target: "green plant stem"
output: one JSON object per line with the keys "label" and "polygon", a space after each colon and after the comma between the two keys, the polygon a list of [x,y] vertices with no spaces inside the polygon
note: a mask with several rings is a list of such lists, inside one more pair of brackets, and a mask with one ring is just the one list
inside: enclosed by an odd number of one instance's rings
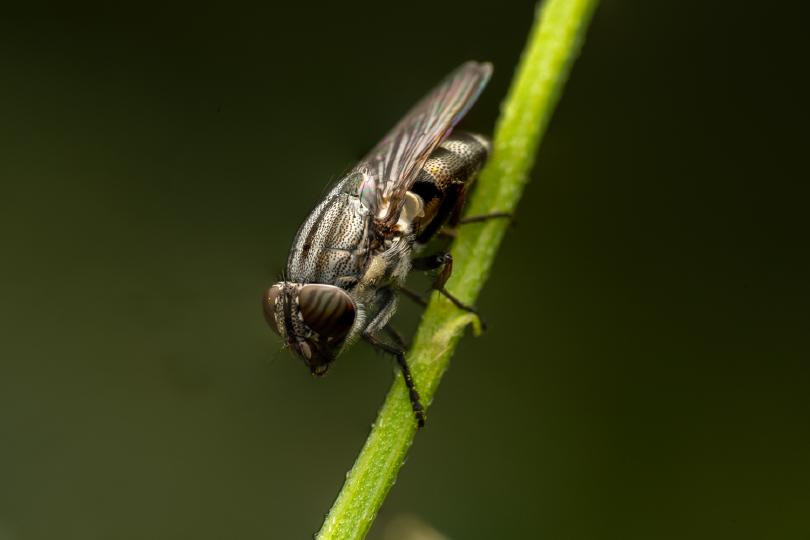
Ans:
{"label": "green plant stem", "polygon": [[[479,178],[467,211],[468,216],[496,212],[514,212],[528,178],[543,133],[558,100],[572,63],[578,52],[597,0],[548,0],[538,8],[537,17],[506,100],[495,132],[491,159]],[[398,374],[367,440],[316,538],[323,540],[363,539],[395,479],[415,435],[416,427],[403,378]],[[408,360],[425,405],[431,402],[454,349],[465,327],[473,321],[473,316],[458,309],[438,294],[434,294],[421,322]],[[453,246],[454,270],[448,288],[464,302],[474,302],[490,271],[495,254],[508,226],[508,220],[497,219],[462,227]]]}

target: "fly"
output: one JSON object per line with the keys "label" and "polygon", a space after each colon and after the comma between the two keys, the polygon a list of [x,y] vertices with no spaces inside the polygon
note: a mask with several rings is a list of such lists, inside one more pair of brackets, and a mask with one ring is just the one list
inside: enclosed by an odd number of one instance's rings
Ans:
{"label": "fly", "polygon": [[414,296],[405,289],[405,279],[411,270],[439,270],[433,287],[463,309],[473,311],[450,294],[444,286],[452,270],[452,259],[447,252],[416,258],[412,253],[433,238],[445,224],[458,224],[465,193],[486,160],[491,146],[484,136],[462,132],[451,133],[458,121],[466,114],[492,75],[492,64],[467,62],[448,75],[442,82],[412,108],[365,158],[344,176],[308,216],[294,238],[283,280],[271,286],[264,295],[263,308],[268,324],[315,375],[322,375],[340,354],[360,339],[395,357],[403,373],[417,424],[421,427],[425,421],[424,407],[405,358],[405,343],[388,324],[397,309],[399,291]]}

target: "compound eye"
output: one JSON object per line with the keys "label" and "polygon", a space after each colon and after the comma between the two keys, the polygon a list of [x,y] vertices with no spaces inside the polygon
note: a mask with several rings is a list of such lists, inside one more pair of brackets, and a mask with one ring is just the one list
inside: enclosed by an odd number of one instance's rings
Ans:
{"label": "compound eye", "polygon": [[298,299],[300,311],[307,326],[320,335],[335,340],[343,339],[350,330],[354,322],[356,311],[354,303],[347,293],[338,287],[330,285],[314,284],[304,285],[299,294]]}
{"label": "compound eye", "polygon": [[280,333],[276,321],[275,312],[276,302],[281,290],[278,285],[273,285],[264,293],[263,304],[263,309],[265,318],[268,324],[275,333],[280,335]]}

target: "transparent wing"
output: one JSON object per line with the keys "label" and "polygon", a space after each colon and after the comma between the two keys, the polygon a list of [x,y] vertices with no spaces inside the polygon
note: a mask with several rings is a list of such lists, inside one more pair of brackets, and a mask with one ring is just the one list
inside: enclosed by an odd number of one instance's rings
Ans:
{"label": "transparent wing", "polygon": [[407,114],[354,169],[366,175],[360,190],[362,199],[379,222],[393,224],[399,215],[405,194],[412,186],[419,172],[432,152],[450,133],[455,124],[464,116],[475,101],[492,73],[492,66],[488,63],[467,62],[448,75],[443,81],[410,110]]}

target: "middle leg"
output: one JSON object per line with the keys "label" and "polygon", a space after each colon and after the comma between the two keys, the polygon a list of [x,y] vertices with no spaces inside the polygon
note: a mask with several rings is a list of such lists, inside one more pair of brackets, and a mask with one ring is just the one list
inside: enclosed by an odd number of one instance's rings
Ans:
{"label": "middle leg", "polygon": [[437,291],[444,296],[460,309],[475,314],[478,318],[483,329],[487,327],[477,309],[461,301],[447,290],[445,286],[452,273],[453,263],[453,259],[451,254],[447,252],[441,252],[439,253],[414,259],[412,263],[412,269],[428,271],[438,270],[432,285],[432,289]]}

